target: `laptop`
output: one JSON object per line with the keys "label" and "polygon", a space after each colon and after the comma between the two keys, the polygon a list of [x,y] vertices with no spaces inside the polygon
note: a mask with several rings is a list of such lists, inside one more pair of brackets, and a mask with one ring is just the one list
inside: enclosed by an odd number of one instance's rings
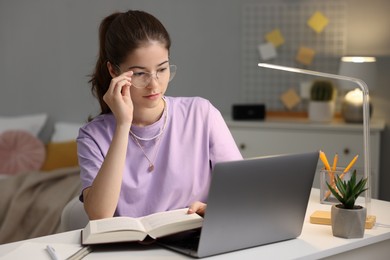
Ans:
{"label": "laptop", "polygon": [[217,163],[213,170],[213,175],[210,187],[206,211],[202,228],[181,233],[164,238],[158,241],[160,245],[184,254],[198,258],[204,257],[296,238],[301,234],[306,211],[319,156],[318,151],[308,153],[278,155]]}

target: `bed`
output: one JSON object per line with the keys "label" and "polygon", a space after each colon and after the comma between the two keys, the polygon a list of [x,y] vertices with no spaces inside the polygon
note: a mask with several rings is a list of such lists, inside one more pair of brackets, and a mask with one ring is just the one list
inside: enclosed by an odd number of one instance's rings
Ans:
{"label": "bed", "polygon": [[0,244],[7,243],[57,233],[65,230],[61,220],[61,215],[66,205],[71,201],[75,201],[80,192],[81,187],[77,159],[77,152],[76,137],[81,124],[62,122],[50,123],[47,114],[30,115],[13,117],[0,117]]}

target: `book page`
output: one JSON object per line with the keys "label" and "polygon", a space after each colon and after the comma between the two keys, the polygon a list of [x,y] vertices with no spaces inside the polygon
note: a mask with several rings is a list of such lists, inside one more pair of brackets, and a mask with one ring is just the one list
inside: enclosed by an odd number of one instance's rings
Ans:
{"label": "book page", "polygon": [[186,209],[181,209],[164,212],[157,213],[144,217],[140,219],[144,226],[147,233],[153,237],[156,236],[164,235],[173,233],[198,227],[200,227],[203,221],[203,218],[197,214],[187,214],[188,208],[184,208]]}
{"label": "book page", "polygon": [[90,222],[91,227],[90,234],[99,233],[112,232],[117,231],[132,230],[145,232],[144,228],[138,219],[134,218],[124,217],[116,217],[112,218],[108,218],[94,221]]}

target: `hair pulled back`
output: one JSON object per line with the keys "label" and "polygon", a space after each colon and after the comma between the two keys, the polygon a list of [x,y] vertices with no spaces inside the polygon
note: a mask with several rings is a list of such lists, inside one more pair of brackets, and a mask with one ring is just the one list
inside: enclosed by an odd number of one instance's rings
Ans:
{"label": "hair pulled back", "polygon": [[149,43],[151,41],[157,41],[163,44],[169,52],[171,43],[169,34],[160,21],[152,15],[143,11],[131,10],[124,13],[114,13],[106,17],[101,23],[99,29],[99,51],[96,65],[90,80],[92,94],[98,99],[101,110],[100,114],[110,113],[111,111],[107,104],[103,101],[103,96],[108,89],[111,80],[111,76],[107,67],[107,62],[118,65],[122,63],[128,55],[138,48]]}

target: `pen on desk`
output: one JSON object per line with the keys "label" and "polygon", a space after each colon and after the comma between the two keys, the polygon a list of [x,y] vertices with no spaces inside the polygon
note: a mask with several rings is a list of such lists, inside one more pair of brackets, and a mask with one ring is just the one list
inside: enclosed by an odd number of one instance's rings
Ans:
{"label": "pen on desk", "polygon": [[47,245],[46,249],[52,260],[59,260],[59,258],[55,250],[52,246],[48,245]]}

